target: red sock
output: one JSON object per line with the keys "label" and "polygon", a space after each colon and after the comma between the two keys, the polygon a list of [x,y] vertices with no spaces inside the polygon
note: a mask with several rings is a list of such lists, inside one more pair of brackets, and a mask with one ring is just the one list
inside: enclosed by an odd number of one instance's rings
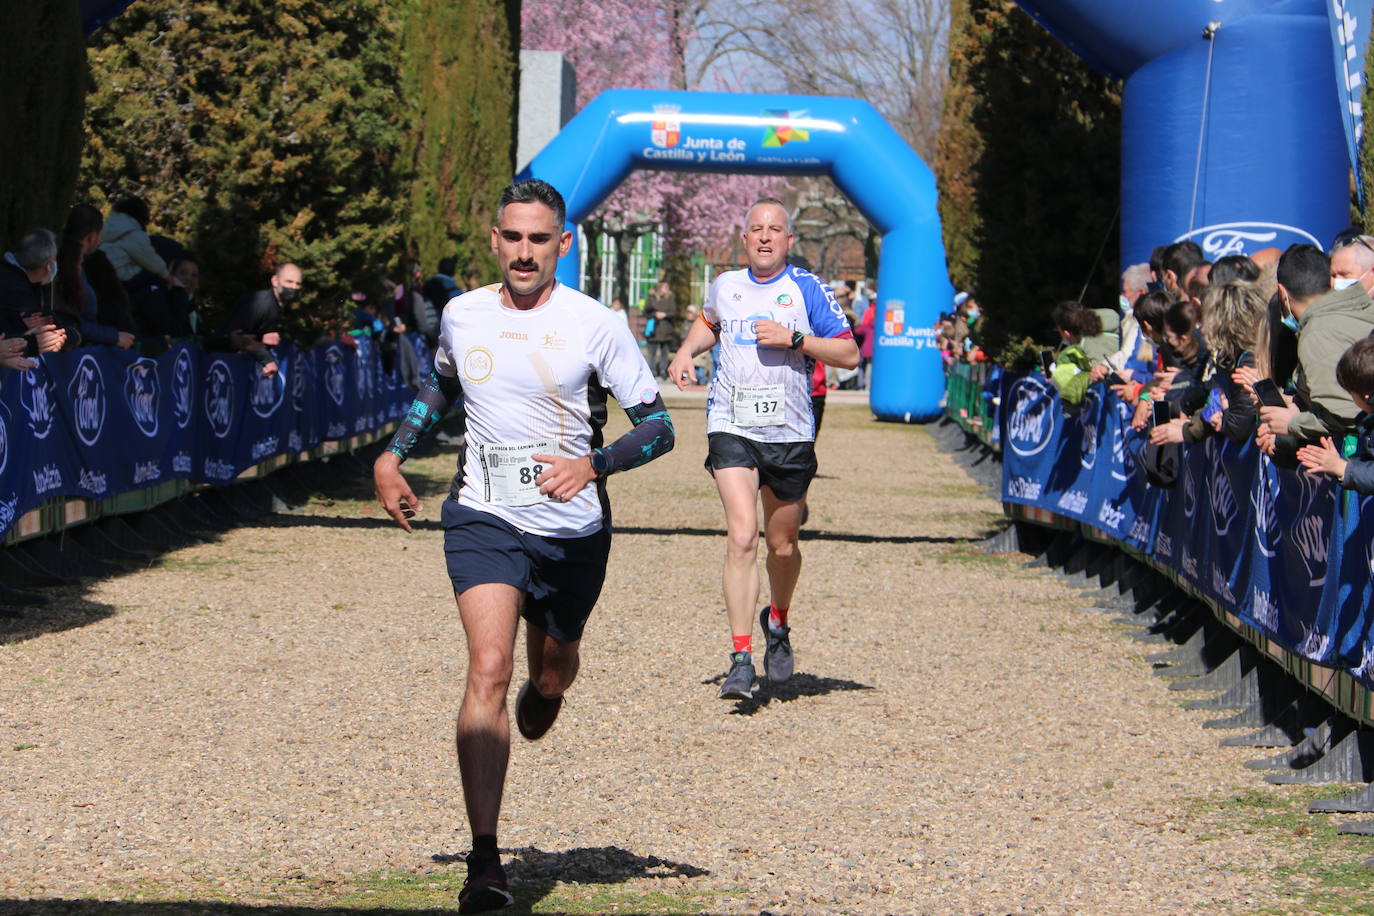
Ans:
{"label": "red sock", "polygon": [[751,645],[752,647],[752,633],[740,636],[732,636],[734,652],[748,652],[752,654]]}
{"label": "red sock", "polygon": [[770,629],[779,629],[787,625],[788,613],[788,608],[780,608],[770,603],[768,620]]}

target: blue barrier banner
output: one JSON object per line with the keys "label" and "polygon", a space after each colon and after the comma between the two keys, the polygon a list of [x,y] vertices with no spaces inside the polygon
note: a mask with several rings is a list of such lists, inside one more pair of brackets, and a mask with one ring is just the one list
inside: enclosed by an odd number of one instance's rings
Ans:
{"label": "blue barrier banner", "polygon": [[1184,446],[1176,483],[1167,489],[1149,485],[1138,459],[1147,437],[1130,429],[1130,409],[1101,385],[1095,385],[1081,407],[1066,412],[1052,385],[1042,375],[1007,376],[1002,381],[1000,422],[1003,440],[1003,502],[1042,509],[1081,522],[1144,555],[1217,606],[1230,611],[1286,649],[1320,664],[1342,668],[1374,686],[1374,641],[1370,611],[1374,583],[1374,498],[1341,491],[1329,476],[1279,469],[1249,441],[1238,444],[1217,436]]}
{"label": "blue barrier banner", "polygon": [[1344,128],[1349,159],[1357,186],[1363,196],[1359,152],[1363,138],[1363,120],[1364,68],[1370,34],[1370,19],[1374,11],[1374,0],[1326,0],[1334,54],[1336,86],[1342,124]]}
{"label": "blue barrier banner", "polygon": [[[276,456],[310,450],[324,441],[370,432],[404,416],[413,395],[394,369],[385,370],[377,345],[364,338],[354,347],[335,343],[305,352],[288,343],[276,349],[279,373],[269,379],[251,356],[241,353],[207,353],[190,344],[179,344],[154,360],[131,350],[98,347],[46,355],[29,372],[0,371],[0,535],[20,516],[53,497],[107,498],[174,479],[216,484],[230,483],[244,470]],[[398,345],[413,348],[426,367],[433,358],[418,335],[405,335]]]}

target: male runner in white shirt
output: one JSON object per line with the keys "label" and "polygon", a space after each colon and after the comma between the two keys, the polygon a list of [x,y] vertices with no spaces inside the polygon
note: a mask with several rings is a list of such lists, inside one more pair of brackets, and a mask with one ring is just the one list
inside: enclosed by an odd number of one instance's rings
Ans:
{"label": "male runner in white shirt", "polygon": [[669,367],[669,376],[681,390],[691,383],[693,358],[720,342],[720,366],[708,392],[708,470],[713,474],[726,513],[727,541],[723,586],[732,638],[731,664],[720,690],[721,698],[748,699],[755,691],[752,645],[753,616],[760,589],[757,567],[757,501],[762,497],[771,603],[758,613],[766,640],[765,673],[775,683],[790,679],[793,669],[788,612],[801,569],[798,535],[807,488],[817,469],[814,452],[815,424],[810,393],[814,360],[850,370],[859,364],[859,352],[847,322],[830,289],[808,271],[786,264],[793,238],[787,211],[779,200],[760,199],[747,211],[743,241],[749,268],[720,274],[714,281],[700,319],[693,324]]}
{"label": "male runner in white shirt", "polygon": [[[628,328],[597,301],[557,283],[554,268],[571,243],[562,196],[546,182],[531,180],[510,185],[502,194],[491,241],[504,281],[452,298],[444,309],[434,367],[389,448],[374,463],[378,501],[404,530],[421,506],[398,469],[419,438],[431,430],[460,396],[466,411],[466,435],[450,497],[441,508],[447,563],[468,643],[468,680],[457,724],[457,750],[467,813],[474,838],[458,912],[475,914],[512,903],[495,838],[510,748],[506,701],[519,617],[525,617],[530,675],[516,698],[516,724],[527,739],[538,740],[553,723],[579,667],[579,638],[602,588],[611,536],[604,477],[644,463],[673,448],[673,429],[654,378]],[[608,388],[628,414],[635,427],[609,446],[601,447]]]}

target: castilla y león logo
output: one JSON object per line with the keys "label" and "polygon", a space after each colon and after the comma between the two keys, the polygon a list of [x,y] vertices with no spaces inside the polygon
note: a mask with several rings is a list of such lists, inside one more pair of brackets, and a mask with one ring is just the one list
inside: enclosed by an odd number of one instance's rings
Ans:
{"label": "castilla y le\u00f3n logo", "polygon": [[651,141],[655,147],[670,148],[675,146],[679,143],[681,138],[680,121],[678,117],[679,109],[675,106],[655,106],[654,119],[651,123]]}
{"label": "castilla y le\u00f3n logo", "polygon": [[770,122],[765,125],[765,133],[762,147],[781,147],[790,142],[800,142],[809,140],[809,130],[794,126],[791,122],[806,116],[806,111],[792,112],[788,110],[764,110],[763,115]]}

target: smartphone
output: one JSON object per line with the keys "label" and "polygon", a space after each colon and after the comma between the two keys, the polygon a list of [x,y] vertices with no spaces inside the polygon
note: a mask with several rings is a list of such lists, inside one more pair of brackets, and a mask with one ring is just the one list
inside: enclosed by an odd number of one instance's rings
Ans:
{"label": "smartphone", "polygon": [[1164,401],[1156,401],[1151,404],[1152,414],[1152,425],[1158,426],[1167,424],[1172,418],[1171,405]]}
{"label": "smartphone", "polygon": [[1118,372],[1112,371],[1105,378],[1106,383],[1110,386],[1117,386],[1125,384],[1125,380],[1119,376]]}
{"label": "smartphone", "polygon": [[1044,372],[1048,377],[1051,373],[1054,363],[1054,354],[1052,350],[1045,349],[1040,351],[1041,362]]}
{"label": "smartphone", "polygon": [[1256,381],[1252,387],[1255,394],[1261,406],[1276,407],[1283,407],[1287,406],[1276,384],[1271,379],[1263,378]]}

